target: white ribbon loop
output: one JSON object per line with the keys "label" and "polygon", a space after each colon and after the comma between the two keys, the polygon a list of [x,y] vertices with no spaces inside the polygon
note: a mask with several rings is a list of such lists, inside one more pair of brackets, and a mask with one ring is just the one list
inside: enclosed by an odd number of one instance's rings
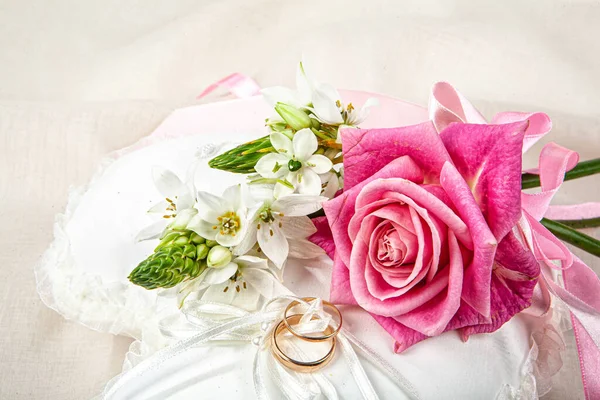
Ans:
{"label": "white ribbon loop", "polygon": [[[112,381],[105,389],[103,399],[114,399],[119,390],[134,379],[160,367],[164,362],[198,345],[217,340],[234,340],[249,341],[257,346],[253,367],[253,377],[256,395],[259,400],[269,400],[266,378],[275,386],[286,399],[295,400],[311,400],[323,397],[330,400],[338,400],[338,395],[332,383],[321,372],[301,373],[286,369],[273,357],[269,349],[272,332],[283,317],[285,308],[291,301],[295,301],[308,309],[294,329],[304,334],[322,332],[327,326],[323,323],[336,325],[330,315],[324,312],[321,300],[316,299],[308,303],[302,299],[292,296],[281,296],[268,301],[260,311],[253,313],[228,305],[199,301],[189,302],[182,311],[187,321],[187,328],[174,327],[172,315],[161,321],[160,329],[164,336],[181,339],[172,345],[161,350]],[[365,372],[353,348],[355,346],[376,366],[386,373],[397,386],[411,399],[418,400],[419,396],[412,384],[393,367],[343,328],[336,336],[344,359],[364,399],[375,400],[379,398]],[[290,342],[289,346],[295,357],[307,357],[301,349]]]}

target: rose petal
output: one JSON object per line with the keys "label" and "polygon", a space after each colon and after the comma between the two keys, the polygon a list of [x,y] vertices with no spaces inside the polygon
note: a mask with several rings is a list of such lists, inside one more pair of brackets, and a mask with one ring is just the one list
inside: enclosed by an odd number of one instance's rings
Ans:
{"label": "rose petal", "polygon": [[354,209],[356,198],[364,186],[373,180],[378,178],[393,177],[405,178],[416,182],[422,182],[423,176],[420,169],[412,159],[408,157],[401,157],[391,162],[370,178],[350,189],[345,191],[339,196],[322,204],[333,234],[337,251],[344,262],[348,266],[352,245],[351,241],[348,235],[348,225],[351,218],[354,213]]}
{"label": "rose petal", "polygon": [[419,287],[413,288],[409,296],[403,296],[390,298],[383,300],[378,299],[371,294],[368,287],[365,274],[368,261],[368,245],[361,240],[357,240],[354,244],[349,269],[350,284],[353,296],[360,306],[369,312],[384,316],[395,316],[409,312],[420,306],[433,298],[438,294],[445,289],[448,283],[448,274],[437,274],[429,284]]}
{"label": "rose petal", "polygon": [[464,280],[462,297],[469,305],[486,317],[490,315],[490,287],[492,267],[496,250],[497,242],[489,228],[467,184],[452,164],[446,163],[442,169],[441,178],[441,184],[454,205],[461,218],[468,226],[473,242],[473,258],[470,264],[466,268]]}
{"label": "rose petal", "polygon": [[460,304],[463,281],[463,260],[458,242],[452,231],[448,231],[448,235],[450,262],[446,269],[448,269],[448,285],[446,291],[441,293],[433,299],[411,312],[395,317],[396,320],[406,326],[428,336],[434,336],[442,333],[459,308]]}
{"label": "rose petal", "polygon": [[357,212],[362,207],[366,207],[383,198],[390,198],[412,203],[417,204],[424,210],[424,213],[431,213],[437,217],[441,222],[449,227],[457,237],[467,248],[472,249],[473,243],[467,227],[463,221],[457,216],[453,210],[437,197],[422,187],[406,179],[390,178],[375,180],[366,185],[357,197],[355,205]]}
{"label": "rose petal", "polygon": [[350,280],[348,267],[347,267],[336,253],[334,256],[334,260],[332,272],[332,277],[330,293],[330,301],[336,304],[358,305],[358,304],[353,295],[350,284]]}
{"label": "rose petal", "polygon": [[493,124],[505,124],[527,120],[529,121],[529,125],[525,132],[522,151],[524,153],[540,139],[550,131],[552,127],[552,123],[549,117],[544,113],[501,112],[495,115],[491,122]]}
{"label": "rose petal", "polygon": [[[313,235],[309,237],[309,240],[323,249],[332,260],[334,259],[335,251],[335,244],[333,240],[332,233],[330,228],[326,217],[320,217],[312,219],[312,223],[315,225],[316,231]],[[343,268],[347,270],[347,266],[343,265]]]}
{"label": "rose petal", "polygon": [[440,133],[440,137],[460,174],[467,182],[488,223],[490,229],[499,242],[515,225],[521,216],[521,190],[522,150],[524,133],[528,126],[528,121],[512,124],[491,125],[453,124]]}
{"label": "rose petal", "polygon": [[363,182],[389,163],[403,156],[409,156],[424,173],[426,181],[436,183],[439,179],[439,174],[445,161],[449,161],[450,157],[432,123],[427,122],[422,124],[405,127],[367,130],[357,129],[342,129],[342,137],[345,175],[344,180],[345,190],[349,189]]}
{"label": "rose petal", "polygon": [[496,254],[496,263],[492,277],[491,292],[491,323],[485,318],[469,307],[461,307],[454,320],[447,329],[456,329],[463,328],[461,331],[464,338],[476,333],[492,332],[498,329],[516,314],[531,305],[531,299],[540,271],[539,264],[531,252],[522,246],[511,231],[499,244]]}

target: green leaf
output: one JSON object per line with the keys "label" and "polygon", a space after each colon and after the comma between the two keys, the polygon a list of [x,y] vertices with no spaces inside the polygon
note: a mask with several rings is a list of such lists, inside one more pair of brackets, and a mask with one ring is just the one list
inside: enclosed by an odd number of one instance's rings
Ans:
{"label": "green leaf", "polygon": [[[595,174],[600,173],[600,158],[584,161],[579,163],[571,170],[566,173],[564,179],[565,181],[579,178]],[[522,188],[527,189],[541,186],[540,183],[539,175],[534,174],[524,173],[522,176]]]}
{"label": "green leaf", "polygon": [[558,222],[549,219],[543,218],[540,222],[552,233],[558,238],[593,255],[600,257],[600,241],[592,237],[578,231]]}

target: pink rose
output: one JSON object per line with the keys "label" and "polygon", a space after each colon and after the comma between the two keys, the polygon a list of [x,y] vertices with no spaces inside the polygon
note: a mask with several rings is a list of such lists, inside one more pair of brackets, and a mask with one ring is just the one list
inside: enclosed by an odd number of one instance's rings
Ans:
{"label": "pink rose", "polygon": [[[401,351],[426,338],[451,330],[460,330],[463,339],[474,333],[495,331],[515,314],[529,306],[539,272],[539,266],[533,254],[521,243],[513,230],[521,215],[521,167],[523,140],[529,121],[498,125],[452,123],[438,134],[432,122],[407,127],[367,130],[349,129],[342,131],[345,175],[345,192],[324,205],[335,248],[332,284],[330,297],[335,303],[357,304],[372,314],[396,340],[395,351]],[[322,246],[327,249],[326,237]]]}

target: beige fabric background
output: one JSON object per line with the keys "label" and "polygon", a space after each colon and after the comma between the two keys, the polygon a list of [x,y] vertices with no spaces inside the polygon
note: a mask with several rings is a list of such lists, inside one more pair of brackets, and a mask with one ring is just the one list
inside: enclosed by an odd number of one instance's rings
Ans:
{"label": "beige fabric background", "polygon": [[[88,399],[99,392],[104,382],[117,373],[130,340],[88,330],[44,307],[36,294],[32,267],[52,239],[53,216],[65,206],[69,186],[85,184],[103,156],[148,134],[174,107],[196,103],[193,98],[207,85],[231,72],[240,71],[254,77],[262,86],[293,83],[295,63],[304,52],[318,77],[339,87],[379,91],[425,105],[431,83],[442,79],[452,82],[488,116],[500,110],[545,111],[551,115],[556,126],[551,139],[579,151],[584,159],[600,156],[599,110],[600,72],[600,3],[596,1],[417,1],[351,0],[339,1],[153,0],[55,1],[0,0],[0,230],[0,399]],[[572,338],[568,338],[570,350],[555,391],[547,399],[582,398]],[[556,202],[600,201],[598,177],[565,185]],[[535,162],[540,145],[528,153],[529,166]],[[598,272],[600,264],[588,257]]]}

